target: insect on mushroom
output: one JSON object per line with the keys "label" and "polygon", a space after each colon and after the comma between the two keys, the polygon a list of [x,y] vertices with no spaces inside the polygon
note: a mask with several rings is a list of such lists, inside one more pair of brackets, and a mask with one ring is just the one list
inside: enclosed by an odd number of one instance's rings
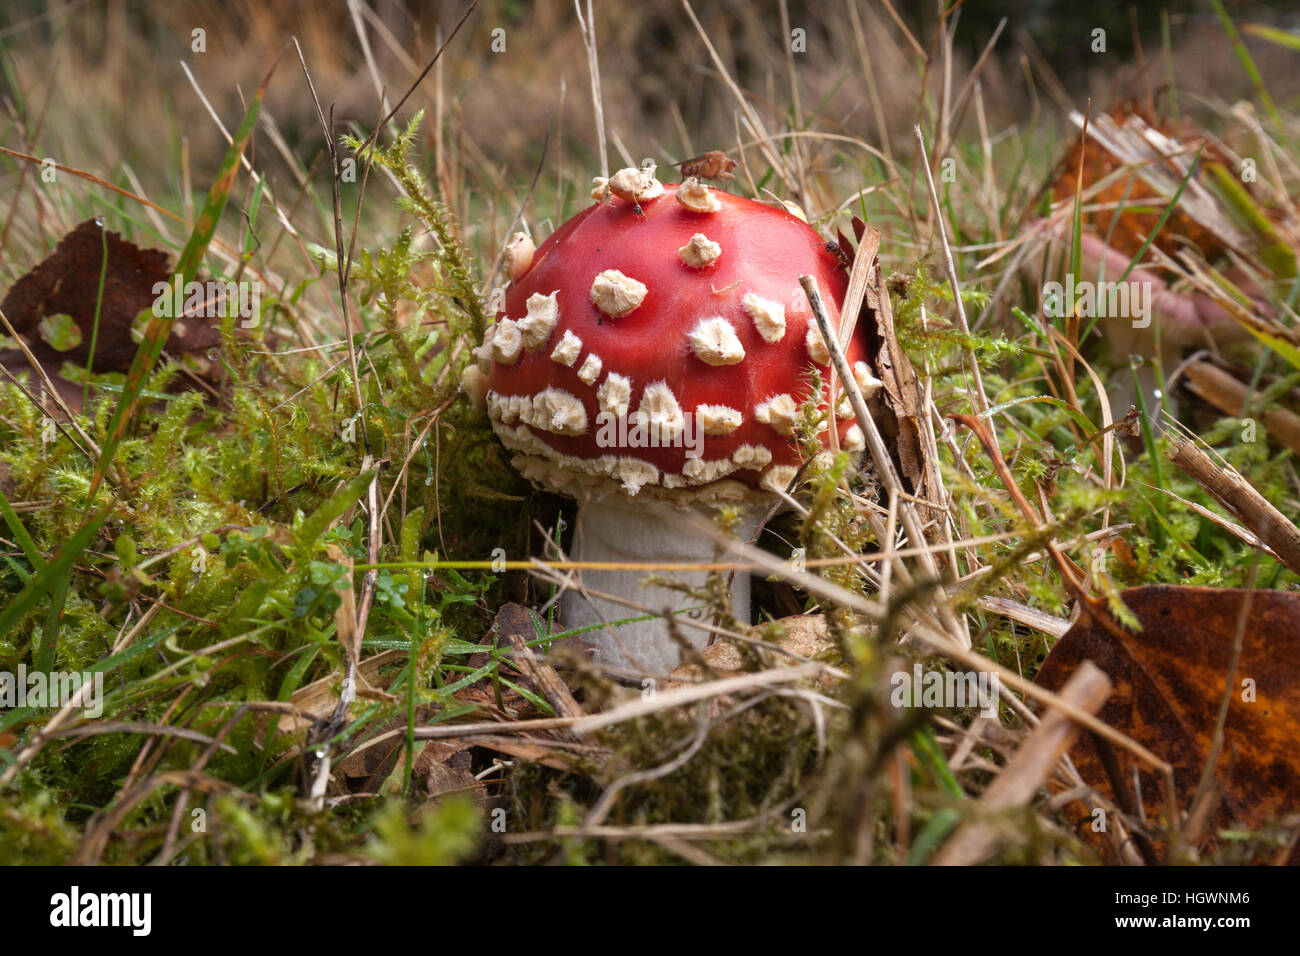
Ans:
{"label": "insect on mushroom", "polygon": [[683,180],[690,178],[717,180],[730,180],[734,178],[730,171],[739,164],[720,150],[713,150],[675,164],[680,170]]}
{"label": "insect on mushroom", "polygon": [[[494,429],[521,473],[536,485],[578,499],[579,511],[570,557],[586,562],[711,562],[719,554],[714,539],[691,514],[712,518],[718,505],[733,505],[744,516],[733,532],[746,539],[791,483],[802,461],[795,430],[811,391],[811,366],[821,371],[820,406],[829,412],[829,356],[798,280],[812,274],[833,312],[843,298],[848,278],[818,232],[783,209],[710,189],[693,177],[670,187],[645,180],[645,169],[628,168],[609,178],[610,194],[564,223],[527,258],[514,258],[503,310],[465,374],[465,391],[485,405]],[[597,625],[588,635],[601,663],[649,674],[666,674],[679,660],[673,630],[697,648],[707,644],[708,632],[687,626],[669,627],[668,616],[700,604],[676,590],[645,583],[645,571],[588,569],[581,572],[582,586],[651,608],[665,616],[621,626],[599,626],[638,615],[624,604],[571,591],[561,601],[561,623],[567,628]],[[865,441],[850,412],[840,404],[835,419],[840,447],[857,452]],[[845,350],[868,396],[873,385],[864,341],[855,335]],[[749,580],[737,573],[731,594],[733,613],[742,623],[750,620]],[[670,575],[696,588],[706,583],[706,571]]]}
{"label": "insect on mushroom", "polygon": [[825,242],[825,248],[827,252],[835,256],[841,267],[847,272],[851,270],[852,266],[852,261],[839,242],[832,241]]}

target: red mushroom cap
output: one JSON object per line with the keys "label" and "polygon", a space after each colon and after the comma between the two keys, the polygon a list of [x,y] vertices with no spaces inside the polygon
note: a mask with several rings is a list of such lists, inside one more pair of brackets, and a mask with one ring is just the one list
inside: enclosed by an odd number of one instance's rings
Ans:
{"label": "red mushroom cap", "polygon": [[[826,389],[829,359],[799,281],[800,274],[814,275],[836,325],[848,277],[820,235],[790,212],[687,181],[639,202],[613,197],[572,217],[543,242],[527,263],[512,257],[513,275],[500,321],[489,330],[474,374],[486,376],[486,404],[495,429],[505,445],[520,453],[514,463],[530,480],[566,494],[615,482],[630,496],[644,487],[721,490],[786,486],[801,458],[793,438],[797,411],[811,393],[810,366],[818,366]],[[862,436],[850,414],[837,418],[842,446],[861,449]],[[869,380],[863,345],[856,335],[846,352],[849,363]],[[658,447],[628,447],[640,437],[658,441]]]}

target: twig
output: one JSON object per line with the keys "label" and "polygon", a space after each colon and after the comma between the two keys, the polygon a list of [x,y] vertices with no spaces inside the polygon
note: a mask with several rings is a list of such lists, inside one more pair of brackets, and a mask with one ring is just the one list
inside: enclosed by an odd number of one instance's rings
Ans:
{"label": "twig", "polygon": [[[1172,766],[1137,741],[1122,733],[1066,700],[984,655],[959,644],[951,637],[914,616],[909,634],[912,639],[934,653],[972,670],[996,673],[1002,684],[1043,704],[1060,710],[1077,722],[1133,754],[1140,761],[1163,775],[1167,781],[1172,781]],[[731,551],[762,565],[767,573],[798,584],[810,592],[878,622],[885,620],[887,608],[816,575],[791,571],[790,562],[734,539],[720,540]]]}
{"label": "twig", "polygon": [[1172,447],[1167,454],[1170,460],[1198,483],[1216,500],[1236,516],[1267,545],[1280,562],[1296,573],[1300,573],[1300,529],[1266,499],[1228,462],[1217,463],[1190,440],[1171,428],[1166,428],[1164,432]]}
{"label": "twig", "polygon": [[533,629],[530,610],[520,604],[508,603],[499,611],[493,625],[494,629],[512,649],[511,659],[551,704],[559,716],[578,718],[586,716],[586,712],[576,700],[553,666],[537,655],[524,639],[524,635]]}
{"label": "twig", "polygon": [[707,33],[698,19],[689,0],[680,0],[684,9],[706,47],[715,66],[736,99],[742,116],[754,135],[760,140],[759,149],[773,170],[781,179],[787,189],[797,188],[789,172],[781,161],[777,152],[771,148],[767,131],[757,113],[727,69]]}
{"label": "twig", "polygon": [[[816,322],[832,360],[832,365],[843,384],[881,481],[886,490],[901,499],[907,497],[878,427],[872,417],[847,361],[835,331],[831,326],[815,278],[804,274],[799,280],[807,297]],[[923,550],[919,556],[921,566],[936,582],[937,609],[941,619],[963,646],[970,647],[969,635],[951,608],[939,579],[940,575],[931,553]],[[916,548],[924,548],[926,541],[916,509],[911,501],[903,501],[898,512],[911,545]]]}
{"label": "twig", "polygon": [[[379,562],[382,540],[382,523],[383,513],[379,506],[379,491],[378,476],[385,463],[380,462],[367,489],[367,520],[368,542],[367,547],[369,562],[373,565]],[[361,596],[356,619],[357,641],[355,658],[359,659],[360,647],[377,587],[378,569],[370,568],[364,572]],[[363,474],[377,463],[367,454],[359,470]]]}
{"label": "twig", "polygon": [[[571,717],[556,717],[514,721],[490,721],[462,724],[435,725],[415,728],[414,739],[423,740],[492,735],[500,735],[506,733],[521,733],[525,731],[546,731],[569,728],[581,718]],[[405,732],[403,728],[380,736],[392,736]]]}
{"label": "twig", "polygon": [[357,415],[360,419],[364,447],[368,453],[370,449],[367,424],[363,412],[365,405],[361,390],[355,343],[353,337],[349,302],[347,261],[344,248],[341,203],[341,170],[334,128],[332,103],[328,122],[323,111],[301,48],[295,36],[294,42],[325,138],[325,145],[331,164],[331,177],[337,278],[344,331],[347,342],[349,361]]}
{"label": "twig", "polygon": [[387,115],[377,124],[375,132],[371,140],[372,145],[376,140],[380,129],[385,126],[401,109],[405,103],[420,85],[429,72],[440,59],[445,49],[457,35],[464,24],[479,4],[479,0],[472,0],[469,6],[419,75],[413,82],[406,92]]}
{"label": "twig", "polygon": [[157,773],[139,782],[134,789],[121,795],[117,803],[111,808],[94,815],[81,845],[71,861],[72,865],[85,865],[97,863],[118,825],[138,803],[146,799],[157,789],[164,786],[172,786],[194,789],[210,794],[232,794],[247,796],[246,792],[227,782],[214,777],[186,770],[171,770]]}
{"label": "twig", "polygon": [[[984,814],[993,813],[1026,803],[1031,799],[1071,744],[1079,729],[1062,711],[1052,711],[1043,717],[1039,725],[1020,747],[1014,756],[986,789],[978,802],[978,809]],[[989,822],[969,821],[961,825],[933,860],[933,865],[973,865],[986,859],[996,848],[1000,835],[998,828]],[[1062,689],[1061,697],[1079,709],[1095,715],[1110,694],[1112,683],[1103,671],[1090,661],[1085,661]]]}
{"label": "twig", "polygon": [[111,721],[77,726],[59,730],[45,730],[42,735],[49,739],[60,738],[76,739],[113,733],[169,736],[186,739],[196,742],[220,747],[223,751],[232,754],[239,753],[232,746],[222,743],[205,734],[188,728],[135,721]]}
{"label": "twig", "polygon": [[607,818],[619,793],[627,787],[660,779],[675,772],[689,762],[701,748],[708,737],[708,732],[714,723],[706,719],[705,708],[697,708],[697,730],[690,743],[680,754],[663,764],[626,775],[613,782],[603,793],[584,819],[583,827],[598,826]]}
{"label": "twig", "polygon": [[[741,820],[702,824],[682,823],[588,827],[574,826],[558,826],[546,831],[531,831],[502,835],[502,841],[508,844],[529,843],[564,838],[581,837],[612,839],[656,839],[668,837],[684,840],[709,840],[726,839],[742,834],[763,830],[778,822],[779,818],[774,812],[772,815]],[[798,834],[802,838],[808,834]]]}
{"label": "twig", "polygon": [[826,665],[818,662],[778,668],[660,692],[650,699],[637,698],[607,711],[576,720],[569,726],[574,735],[581,736],[623,722],[699,701],[777,684],[790,683],[809,677],[813,677],[826,670]]}
{"label": "twig", "polygon": [[1039,610],[1008,599],[992,596],[985,596],[978,599],[979,607],[1057,638],[1062,637],[1072,627],[1071,622]]}
{"label": "twig", "polygon": [[[1189,389],[1194,393],[1226,414],[1238,417],[1246,415],[1252,396],[1251,389],[1227,372],[1206,361],[1190,361],[1183,369]],[[1288,449],[1300,455],[1300,417],[1285,408],[1264,409],[1262,416],[1267,433]]]}

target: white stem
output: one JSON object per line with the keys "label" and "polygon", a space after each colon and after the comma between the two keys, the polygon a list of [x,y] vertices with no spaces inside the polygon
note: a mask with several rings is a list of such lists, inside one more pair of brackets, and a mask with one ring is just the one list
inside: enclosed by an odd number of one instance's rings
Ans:
{"label": "white stem", "polygon": [[[720,560],[718,544],[685,521],[672,521],[673,506],[663,509],[648,508],[644,503],[615,494],[597,497],[580,503],[577,527],[570,557],[583,562],[659,562],[706,563]],[[667,620],[663,617],[590,631],[581,637],[595,648],[597,663],[656,676],[667,675],[680,661],[680,647],[672,638]],[[666,615],[701,606],[684,593],[644,582],[653,572],[638,570],[582,570],[580,579],[587,588],[615,595]],[[590,600],[576,589],[566,592],[561,605],[561,621],[567,629],[623,620],[646,613],[592,596]],[[736,572],[731,589],[732,612],[741,622],[750,622],[750,580],[748,572]],[[709,632],[689,625],[685,615],[679,615],[678,633],[692,646],[700,650],[709,643]],[[659,577],[698,587],[704,586],[709,572],[657,571]],[[735,534],[747,540],[762,516],[759,508],[749,507]],[[696,503],[678,506],[711,516],[712,512]]]}

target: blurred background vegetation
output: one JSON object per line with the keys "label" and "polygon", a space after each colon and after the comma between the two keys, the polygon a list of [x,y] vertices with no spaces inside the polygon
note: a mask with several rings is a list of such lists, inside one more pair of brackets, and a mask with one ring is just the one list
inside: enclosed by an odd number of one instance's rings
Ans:
{"label": "blurred background vegetation", "polygon": [[[185,150],[192,180],[203,185],[215,173],[226,144],[195,92],[196,84],[229,129],[269,65],[283,52],[287,57],[268,91],[262,128],[277,130],[283,149],[262,135],[255,160],[273,184],[293,179],[293,164],[311,169],[320,156],[322,133],[288,40],[298,37],[323,104],[333,103],[338,124],[369,132],[378,116],[379,76],[390,99],[403,93],[466,7],[461,1],[310,4],[287,2],[48,2],[10,0],[0,12],[1,136],[10,149],[36,144],[42,156],[126,182],[133,175],[155,200],[166,183],[174,196]],[[989,127],[998,132],[1063,127],[1063,106],[1108,108],[1124,97],[1161,99],[1174,79],[1184,114],[1205,111],[1198,97],[1230,102],[1252,90],[1208,3],[1183,1],[1155,4],[1034,0],[1012,4],[970,0],[948,15],[957,28],[950,77],[936,70],[923,79],[931,102],[967,73],[1006,15],[1008,21],[980,78]],[[437,71],[418,89],[409,106],[426,109],[434,175],[462,214],[470,201],[514,204],[550,133],[549,178],[570,163],[591,173],[598,167],[586,55],[572,4],[563,0],[484,0]],[[736,143],[735,105],[677,0],[649,0],[633,4],[598,2],[595,9],[611,160],[652,155],[664,163]],[[922,95],[917,52],[932,56],[941,3],[789,2],[787,28],[805,30],[807,52],[794,56],[803,126],[864,139],[887,153],[908,153]],[[760,108],[789,110],[790,78],[780,4],[722,0],[696,4],[699,19],[739,84]],[[1300,74],[1289,67],[1292,52],[1247,38],[1275,101],[1288,104],[1300,93]],[[1300,23],[1294,3],[1227,3],[1233,18],[1284,27]],[[1092,53],[1093,30],[1105,29],[1106,53]],[[205,30],[206,53],[191,52],[194,29]],[[505,52],[493,52],[494,30],[505,29]],[[471,240],[486,211],[467,216]],[[976,117],[968,109],[960,133],[973,133]],[[1168,34],[1170,57],[1161,56],[1162,30]]]}

